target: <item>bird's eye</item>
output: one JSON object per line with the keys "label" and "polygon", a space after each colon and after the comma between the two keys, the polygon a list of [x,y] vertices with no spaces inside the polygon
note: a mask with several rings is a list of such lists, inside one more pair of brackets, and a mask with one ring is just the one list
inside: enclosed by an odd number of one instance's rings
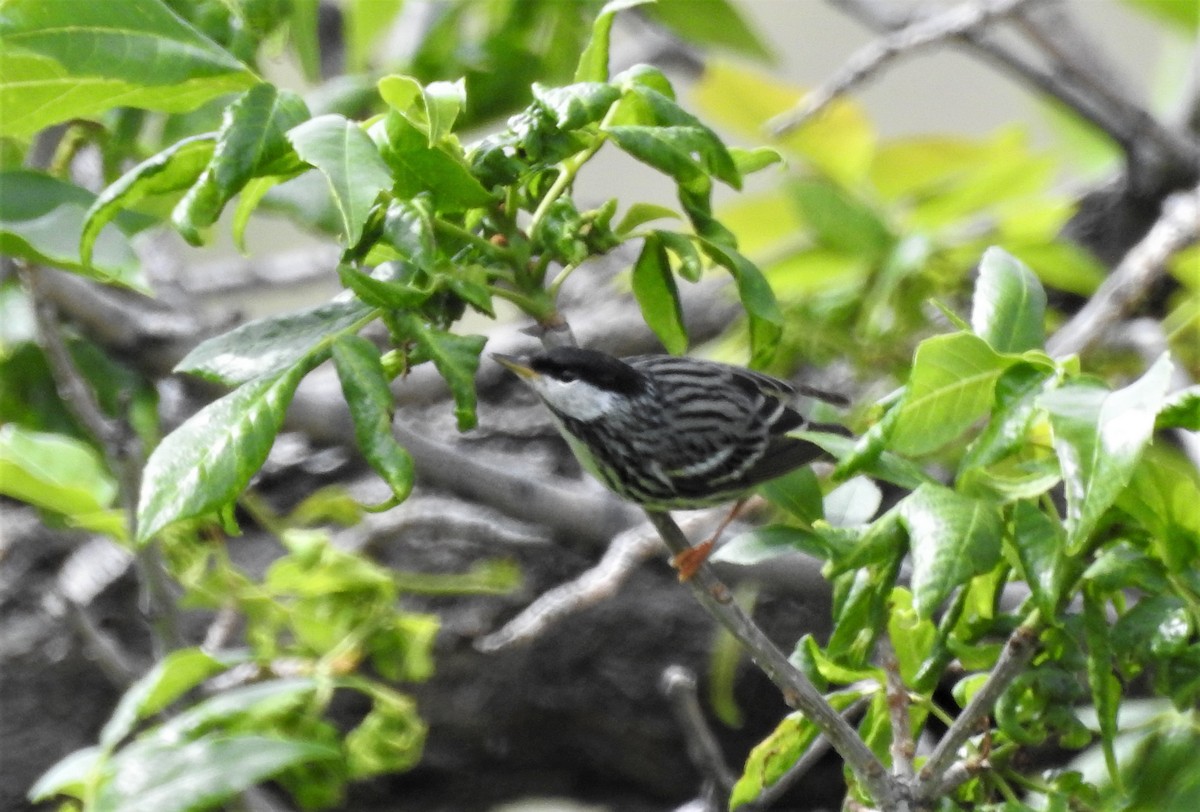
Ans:
{"label": "bird's eye", "polygon": [[565,383],[569,383],[578,380],[578,374],[571,370],[562,370],[558,376],[561,381]]}

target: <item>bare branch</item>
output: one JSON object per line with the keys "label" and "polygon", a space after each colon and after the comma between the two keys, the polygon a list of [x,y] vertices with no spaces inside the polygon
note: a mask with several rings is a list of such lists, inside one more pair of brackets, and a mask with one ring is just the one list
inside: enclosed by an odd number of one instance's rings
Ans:
{"label": "bare branch", "polygon": [[1083,308],[1047,341],[1047,350],[1051,356],[1060,357],[1084,351],[1137,304],[1161,274],[1171,256],[1200,237],[1200,186],[1171,196],[1164,202],[1160,218],[1141,241],[1131,249]]}
{"label": "bare branch", "polygon": [[911,721],[909,711],[909,695],[900,672],[900,666],[890,639],[884,635],[880,644],[882,664],[886,679],[886,691],[892,737],[890,748],[893,766],[892,771],[894,776],[901,781],[910,784],[914,776],[914,766],[913,761],[916,749],[912,734]]}
{"label": "bare branch", "polygon": [[663,672],[661,680],[662,691],[668,699],[678,721],[684,732],[689,756],[702,775],[713,781],[726,797],[734,785],[736,777],[726,762],[717,740],[702,711],[697,694],[697,681],[694,673],[684,666],[672,665]]}
{"label": "bare branch", "polygon": [[939,14],[915,21],[896,31],[880,37],[852,55],[832,77],[808,94],[798,106],[767,121],[766,129],[775,137],[781,137],[801,126],[836,98],[862,84],[898,57],[966,34],[1012,14],[1031,0],[996,0],[986,3],[964,3]]}
{"label": "bare branch", "polygon": [[946,772],[961,746],[971,737],[985,717],[989,714],[1002,693],[1023,670],[1036,652],[1038,635],[1036,619],[1031,619],[1016,628],[1008,639],[998,660],[984,684],[977,691],[940,741],[919,772],[915,790],[916,798],[924,800],[934,800],[943,787]]}
{"label": "bare branch", "polygon": [[486,653],[493,653],[509,647],[528,643],[565,618],[614,595],[637,567],[661,549],[658,537],[644,523],[622,533],[615,538],[600,561],[577,578],[546,591],[500,629],[476,641],[475,648]]}
{"label": "bare branch", "polygon": [[[805,713],[825,734],[873,799],[884,809],[903,810],[908,808],[903,788],[889,775],[885,767],[841,715],[830,705],[807,677],[790,663],[783,653],[733,600],[731,591],[715,574],[706,561],[686,584],[701,605],[739,641],[759,667],[781,691],[786,704]],[[645,511],[671,552],[677,555],[692,549],[689,541],[668,513]]]}

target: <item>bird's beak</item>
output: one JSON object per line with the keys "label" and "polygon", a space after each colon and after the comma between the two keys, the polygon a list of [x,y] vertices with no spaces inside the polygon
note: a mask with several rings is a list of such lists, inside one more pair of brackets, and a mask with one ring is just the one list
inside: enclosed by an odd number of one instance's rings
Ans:
{"label": "bird's beak", "polygon": [[540,373],[537,372],[524,363],[519,358],[498,353],[492,353],[490,356],[503,366],[522,378],[529,380],[533,380],[541,377]]}

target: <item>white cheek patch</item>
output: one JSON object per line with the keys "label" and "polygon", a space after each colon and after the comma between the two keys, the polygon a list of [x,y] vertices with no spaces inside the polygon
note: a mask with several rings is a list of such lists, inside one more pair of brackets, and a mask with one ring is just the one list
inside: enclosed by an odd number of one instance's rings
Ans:
{"label": "white cheek patch", "polygon": [[567,382],[545,377],[531,381],[534,388],[543,399],[555,409],[564,414],[581,421],[591,421],[612,410],[616,396],[612,393],[598,388],[579,380]]}

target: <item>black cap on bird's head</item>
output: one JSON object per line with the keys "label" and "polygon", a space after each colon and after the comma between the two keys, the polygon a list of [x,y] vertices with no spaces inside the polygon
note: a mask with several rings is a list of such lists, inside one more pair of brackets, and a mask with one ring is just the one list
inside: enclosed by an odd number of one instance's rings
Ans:
{"label": "black cap on bird's head", "polygon": [[531,384],[536,380],[546,378],[566,384],[578,381],[604,392],[632,397],[642,392],[646,385],[646,378],[632,367],[619,359],[602,352],[574,347],[558,347],[522,358],[493,353],[492,358]]}

